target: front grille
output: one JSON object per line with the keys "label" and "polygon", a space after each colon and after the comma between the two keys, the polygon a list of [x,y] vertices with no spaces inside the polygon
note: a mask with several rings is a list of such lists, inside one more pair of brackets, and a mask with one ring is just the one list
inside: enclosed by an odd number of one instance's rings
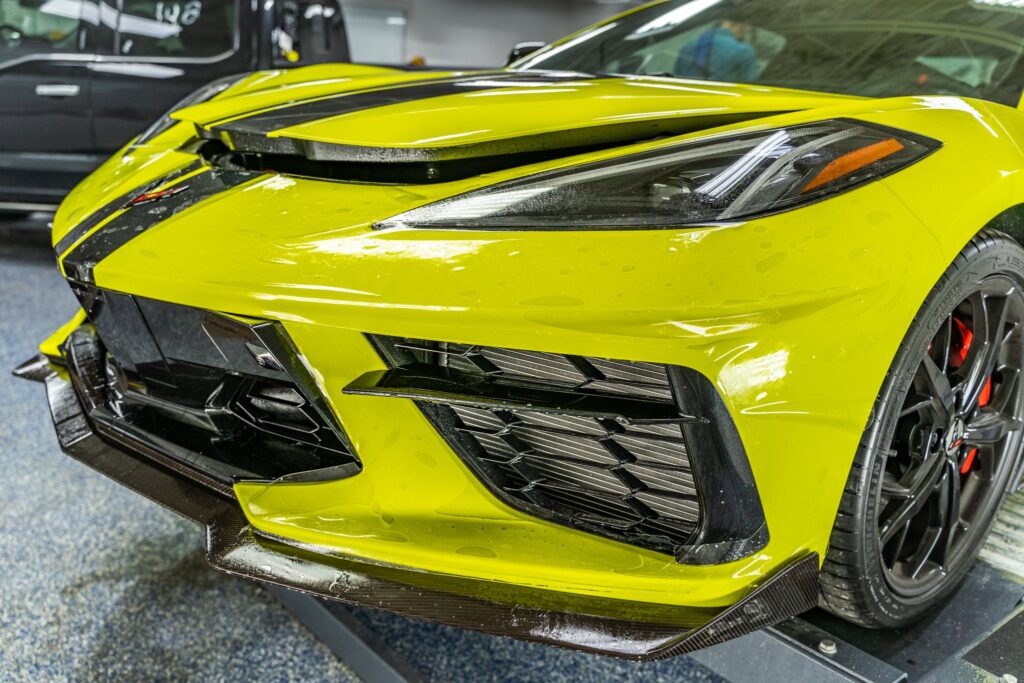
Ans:
{"label": "front grille", "polygon": [[[505,501],[530,513],[628,543],[673,554],[691,540],[701,521],[701,505],[682,425],[695,419],[680,412],[667,366],[656,364],[389,337],[374,337],[393,368],[419,368],[422,376],[430,365],[453,387],[449,403],[440,398],[418,404],[474,472]],[[457,394],[459,390],[484,383],[493,391],[507,391],[512,398],[493,404]],[[600,409],[589,409],[580,399],[601,399]],[[516,403],[515,396],[534,396]]]}
{"label": "front grille", "polygon": [[257,321],[245,321],[209,311],[77,285],[72,285],[96,332],[91,343],[97,348],[79,356],[92,358],[97,397],[90,417],[133,435],[164,454],[225,483],[244,478],[266,480],[314,478],[336,471],[338,479],[358,471],[358,460],[279,324]]}

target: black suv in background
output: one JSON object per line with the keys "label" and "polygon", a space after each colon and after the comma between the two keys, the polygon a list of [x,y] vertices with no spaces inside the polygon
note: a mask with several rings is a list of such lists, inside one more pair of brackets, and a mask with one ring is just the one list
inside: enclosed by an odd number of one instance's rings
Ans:
{"label": "black suv in background", "polygon": [[0,209],[33,210],[55,205],[80,179],[193,90],[219,77],[253,70],[349,60],[348,44],[339,0],[0,0]]}

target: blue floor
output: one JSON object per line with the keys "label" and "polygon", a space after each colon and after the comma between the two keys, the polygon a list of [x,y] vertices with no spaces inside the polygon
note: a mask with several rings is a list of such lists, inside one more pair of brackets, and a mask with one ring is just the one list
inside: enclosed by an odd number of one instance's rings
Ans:
{"label": "blue floor", "polygon": [[[351,681],[356,677],[276,602],[256,585],[218,573],[206,566],[200,529],[115,484],[59,453],[41,386],[11,377],[8,370],[34,354],[36,343],[71,316],[76,302],[58,275],[47,250],[5,245],[0,231],[0,431],[0,469],[4,475],[0,497],[0,681]],[[352,610],[429,681],[532,681],[585,683],[611,681],[711,681],[713,676],[685,657],[653,664],[635,665],[415,621],[369,610]]]}
{"label": "blue floor", "polygon": [[0,246],[0,456],[0,614],[0,681],[354,681],[355,676],[258,585],[230,578],[205,566],[202,530],[61,455],[51,427],[42,386],[11,377],[8,370],[33,354],[36,343],[72,315],[75,303],[45,251]]}

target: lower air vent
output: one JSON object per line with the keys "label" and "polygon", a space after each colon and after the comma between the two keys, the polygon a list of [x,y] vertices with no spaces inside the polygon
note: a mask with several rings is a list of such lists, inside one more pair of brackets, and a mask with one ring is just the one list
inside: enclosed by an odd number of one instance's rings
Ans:
{"label": "lower air vent", "polygon": [[73,287],[95,331],[77,335],[79,356],[91,358],[92,371],[99,379],[94,389],[100,393],[90,411],[90,419],[146,443],[164,455],[226,485],[240,479],[307,481],[344,478],[358,472],[361,467],[345,436],[280,324],[242,320],[205,310],[108,291],[73,282]]}
{"label": "lower air vent", "polygon": [[770,537],[755,482],[739,433],[716,387],[698,371],[678,366],[395,337],[372,336],[371,340],[390,369],[368,373],[346,387],[345,394],[412,399],[465,463],[498,498],[528,514],[633,545],[674,555],[680,563],[699,565],[719,564],[743,559],[764,548]]}
{"label": "lower air vent", "polygon": [[420,406],[476,474],[507,502],[533,514],[638,546],[675,554],[693,538],[701,522],[701,505],[682,426],[697,419],[679,411],[668,369],[663,365],[509,349],[379,337],[375,339],[395,369],[388,378],[375,378],[371,387],[349,387],[348,393],[397,393],[421,400]]}
{"label": "lower air vent", "polygon": [[254,426],[270,433],[274,433],[285,438],[291,438],[319,444],[320,439],[315,436],[320,429],[320,424],[312,413],[309,403],[294,387],[259,383],[248,388],[246,392],[231,403],[235,412],[242,416]]}

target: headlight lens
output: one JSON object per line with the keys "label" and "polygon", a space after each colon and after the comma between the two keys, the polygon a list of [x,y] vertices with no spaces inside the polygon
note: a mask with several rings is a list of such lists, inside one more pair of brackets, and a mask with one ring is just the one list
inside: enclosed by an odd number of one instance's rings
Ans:
{"label": "headlight lens", "polygon": [[209,100],[245,78],[249,74],[234,74],[213,81],[199,88],[181,100],[159,118],[137,138],[131,147],[137,147],[147,144],[153,139],[173,127],[178,121],[169,117],[172,113],[186,107],[202,103]]}
{"label": "headlight lens", "polygon": [[377,224],[379,230],[394,227],[525,230],[668,228],[742,220],[793,209],[837,194],[909,166],[942,146],[939,142],[910,133],[856,121],[841,119],[702,140],[602,162],[563,169],[501,184],[420,207]]}

